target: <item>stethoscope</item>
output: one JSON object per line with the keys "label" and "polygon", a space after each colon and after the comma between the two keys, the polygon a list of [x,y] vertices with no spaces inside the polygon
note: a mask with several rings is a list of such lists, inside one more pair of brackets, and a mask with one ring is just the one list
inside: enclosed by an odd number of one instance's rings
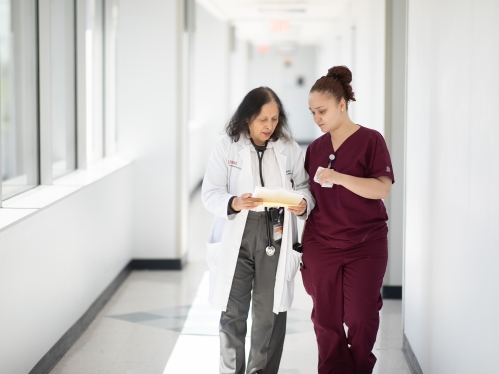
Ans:
{"label": "stethoscope", "polygon": [[[266,222],[268,241],[268,245],[266,248],[266,254],[269,256],[273,256],[275,252],[275,248],[271,242],[271,237],[272,233],[270,227],[270,222],[269,224],[270,218],[269,213],[267,207],[265,207]],[[257,153],[259,161],[259,172],[260,176],[261,186],[264,187],[264,183],[262,171],[262,163],[263,155],[267,147],[268,141],[265,142],[264,146],[258,146],[254,143],[252,139],[250,139]]]}

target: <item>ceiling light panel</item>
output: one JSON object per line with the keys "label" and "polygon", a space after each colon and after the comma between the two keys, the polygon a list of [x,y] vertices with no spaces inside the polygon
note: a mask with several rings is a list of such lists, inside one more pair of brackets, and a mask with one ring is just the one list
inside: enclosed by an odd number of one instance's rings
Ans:
{"label": "ceiling light panel", "polygon": [[257,0],[197,0],[201,3],[212,3],[215,8],[222,9],[230,20],[258,18],[264,16],[267,12],[269,17],[274,17],[276,13],[281,12],[288,15],[295,13],[298,18],[309,17],[323,19],[335,19],[344,8],[351,0],[281,0],[271,0],[267,1]]}
{"label": "ceiling light panel", "polygon": [[[196,0],[202,5],[211,7],[226,15],[226,19],[230,21],[236,28],[236,34],[238,38],[249,40],[255,44],[270,44],[288,41],[308,44],[321,37],[342,14],[352,0],[226,0]],[[281,26],[276,26],[276,22],[282,22]]]}

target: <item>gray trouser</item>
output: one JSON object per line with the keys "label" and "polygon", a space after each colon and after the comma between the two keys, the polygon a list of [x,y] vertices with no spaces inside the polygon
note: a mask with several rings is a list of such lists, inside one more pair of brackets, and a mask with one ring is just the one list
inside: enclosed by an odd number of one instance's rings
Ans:
{"label": "gray trouser", "polygon": [[242,240],[226,312],[222,312],[220,322],[220,374],[245,374],[245,340],[247,329],[247,320],[250,304],[251,292],[253,288],[251,345],[246,374],[277,374],[282,353],[286,327],[286,313],[282,312],[277,315],[273,313],[275,279],[280,250],[280,244],[272,243],[276,250],[274,256],[268,256],[265,250],[268,244],[267,239],[266,213],[249,211],[248,217]]}

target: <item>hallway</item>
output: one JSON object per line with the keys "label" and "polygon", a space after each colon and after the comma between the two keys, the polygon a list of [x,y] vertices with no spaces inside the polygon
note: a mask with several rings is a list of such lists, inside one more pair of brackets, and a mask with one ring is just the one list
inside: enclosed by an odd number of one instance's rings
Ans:
{"label": "hallway", "polygon": [[[218,361],[219,349],[218,326],[219,313],[210,308],[207,302],[207,267],[204,259],[205,243],[212,217],[202,206],[198,190],[192,198],[190,227],[199,228],[191,243],[189,263],[183,271],[133,271],[88,329],[53,370],[50,374],[139,374],[218,373]],[[287,334],[279,374],[310,374],[316,372],[317,350],[310,314],[312,304],[301,283],[301,277],[297,276],[294,306],[288,313]],[[402,352],[402,301],[386,299],[381,314],[381,326],[373,353],[379,358],[373,374],[411,374]]]}
{"label": "hallway", "polygon": [[[384,200],[388,219],[388,263],[381,288],[385,299],[376,346],[376,374],[497,374],[499,295],[499,248],[496,236],[499,225],[499,109],[499,0],[0,0],[0,299],[0,374],[217,373],[219,315],[207,306],[205,244],[213,217],[201,206],[199,186],[205,176],[210,155],[244,97],[257,87],[270,87],[281,100],[293,139],[303,148],[322,135],[323,124],[317,122],[310,96],[311,87],[333,67],[348,66],[353,78],[343,76],[340,92],[351,84],[353,93],[345,113],[353,123],[379,133],[388,147],[383,152],[389,162],[379,169],[395,175],[390,194],[371,195],[367,199]],[[316,374],[317,349],[310,319],[311,303],[297,275],[295,301],[290,311],[280,374]],[[364,166],[359,178],[370,176],[368,161],[338,157],[347,169]],[[251,164],[226,156],[219,165],[221,172]],[[295,180],[281,162],[283,186]],[[342,221],[336,219],[315,234],[327,233]],[[254,189],[250,183],[243,189],[226,193],[239,196]],[[209,248],[229,248],[217,237]],[[228,290],[233,273],[220,278]],[[253,113],[239,123],[246,130]],[[217,258],[231,260],[235,250]],[[217,187],[224,194],[225,175]],[[225,219],[225,203],[217,207]],[[338,202],[348,202],[343,194],[338,193]],[[384,210],[372,211],[385,219]],[[239,185],[228,179],[227,187]],[[238,233],[232,229],[221,235]]]}

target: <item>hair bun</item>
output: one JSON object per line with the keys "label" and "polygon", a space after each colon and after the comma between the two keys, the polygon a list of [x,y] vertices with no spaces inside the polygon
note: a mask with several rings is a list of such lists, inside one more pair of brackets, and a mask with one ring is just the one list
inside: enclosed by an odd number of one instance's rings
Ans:
{"label": "hair bun", "polygon": [[352,101],[356,101],[354,92],[351,85],[352,77],[352,73],[348,67],[344,66],[334,66],[328,70],[327,75],[319,78],[311,88],[310,92],[321,92],[330,94],[333,97],[339,102],[344,99],[348,106],[348,102]]}
{"label": "hair bun", "polygon": [[334,66],[328,70],[327,77],[331,77],[339,80],[343,83],[344,83],[348,84],[352,82],[352,74],[349,68],[345,66]]}

